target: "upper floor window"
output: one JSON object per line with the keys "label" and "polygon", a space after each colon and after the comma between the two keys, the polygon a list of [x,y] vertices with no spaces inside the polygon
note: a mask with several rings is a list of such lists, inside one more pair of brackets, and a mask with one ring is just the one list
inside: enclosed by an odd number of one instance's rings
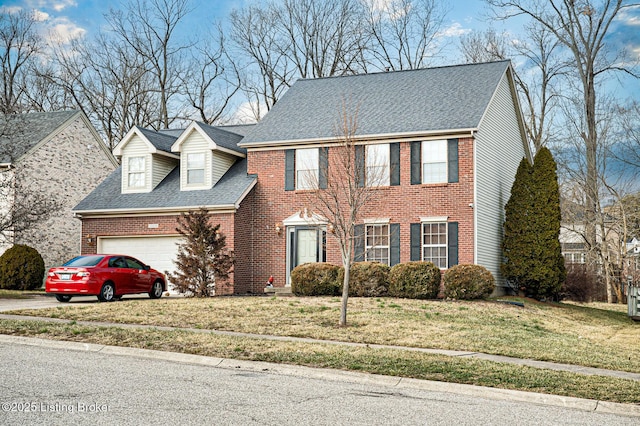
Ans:
{"label": "upper floor window", "polygon": [[307,149],[295,149],[295,177],[296,189],[314,189],[318,188],[319,180],[319,148],[311,148]]}
{"label": "upper floor window", "polygon": [[367,186],[390,186],[390,145],[387,144],[366,145],[366,182]]}
{"label": "upper floor window", "polygon": [[446,269],[448,265],[447,252],[447,222],[426,222],[422,224],[422,260],[434,263],[437,266],[442,269]]}
{"label": "upper floor window", "polygon": [[389,265],[390,257],[390,245],[389,224],[367,224],[365,231],[365,260],[367,261],[378,262]]}
{"label": "upper floor window", "polygon": [[426,141],[422,142],[422,183],[446,183],[448,175],[447,168],[447,140],[436,140],[432,141]]}
{"label": "upper floor window", "polygon": [[205,174],[205,153],[188,153],[187,156],[187,185],[204,184]]}
{"label": "upper floor window", "polygon": [[139,157],[133,157],[129,158],[128,163],[128,184],[129,188],[141,188],[145,186],[145,159],[144,155]]}

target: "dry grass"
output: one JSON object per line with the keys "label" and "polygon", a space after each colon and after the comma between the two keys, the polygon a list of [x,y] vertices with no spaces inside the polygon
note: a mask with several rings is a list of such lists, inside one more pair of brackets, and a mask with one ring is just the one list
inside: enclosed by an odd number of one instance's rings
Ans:
{"label": "dry grass", "polygon": [[520,390],[624,403],[640,403],[640,382],[600,376],[589,376],[565,372],[551,371],[529,367],[498,363],[475,359],[450,357],[393,349],[375,349],[368,347],[348,347],[327,344],[274,341],[185,331],[165,331],[154,329],[125,329],[117,327],[102,327],[73,324],[57,324],[33,321],[0,320],[0,333],[64,340],[187,353],[218,357],[282,363],[366,372],[380,374]]}
{"label": "dry grass", "polygon": [[20,311],[21,314],[89,321],[99,321],[220,330],[378,344],[471,351],[635,372],[640,372],[640,358],[637,354],[637,344],[640,340],[640,326],[629,319],[623,305],[607,305],[549,304],[526,300],[524,308],[495,301],[466,302],[426,301],[385,298],[351,298],[349,302],[349,327],[337,328],[340,302],[338,298],[221,297],[208,299],[125,300],[121,302],[86,306],[67,305],[48,310]]}
{"label": "dry grass", "polygon": [[19,290],[12,290],[0,289],[0,299],[28,299],[33,297],[37,295],[41,295],[45,294],[44,289],[40,290],[31,290],[27,291]]}

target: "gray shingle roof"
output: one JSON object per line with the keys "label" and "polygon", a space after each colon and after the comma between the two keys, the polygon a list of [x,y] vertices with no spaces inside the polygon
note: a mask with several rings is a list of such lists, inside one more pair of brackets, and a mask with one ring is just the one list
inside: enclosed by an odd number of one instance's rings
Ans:
{"label": "gray shingle roof", "polygon": [[121,177],[122,171],[121,166],[109,176],[93,191],[72,210],[80,214],[84,211],[106,211],[123,209],[127,210],[163,208],[168,208],[229,206],[238,203],[245,192],[255,183],[256,175],[247,175],[246,159],[240,159],[234,164],[214,187],[208,190],[181,191],[179,178],[180,168],[176,167],[152,192],[124,194],[121,193]]}
{"label": "gray shingle roof", "polygon": [[235,133],[223,128],[211,126],[200,122],[197,123],[207,135],[218,145],[224,148],[232,150],[241,153],[246,153],[246,149],[238,147],[238,143],[243,139],[242,135]]}
{"label": "gray shingle roof", "polygon": [[340,135],[336,130],[345,103],[347,107],[346,113],[352,115],[357,107],[357,136],[377,135],[477,128],[500,80],[509,66],[509,60],[489,63],[462,65],[415,70],[302,80],[297,81],[274,106],[259,124],[244,139],[240,145],[278,141],[330,138]]}
{"label": "gray shingle roof", "polygon": [[66,122],[79,113],[78,111],[60,111],[56,112],[32,113],[18,115],[0,116],[0,163],[9,163],[17,160]]}
{"label": "gray shingle roof", "polygon": [[151,130],[136,126],[136,127],[149,141],[152,144],[159,150],[169,153],[171,153],[171,147],[177,138],[171,134],[163,133]]}

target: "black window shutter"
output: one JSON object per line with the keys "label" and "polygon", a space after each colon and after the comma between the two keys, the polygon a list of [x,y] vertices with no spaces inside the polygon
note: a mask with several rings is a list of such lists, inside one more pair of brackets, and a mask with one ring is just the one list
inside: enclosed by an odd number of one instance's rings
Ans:
{"label": "black window shutter", "polygon": [[422,165],[421,153],[422,149],[422,142],[411,142],[411,185],[422,183],[421,171]]}
{"label": "black window shutter", "polygon": [[355,148],[355,163],[356,183],[358,187],[364,187],[365,183],[365,164],[364,145],[357,145],[353,148]]}
{"label": "black window shutter", "polygon": [[319,189],[327,189],[328,167],[328,147],[320,147],[319,150],[319,181],[318,183]]}
{"label": "black window shutter", "polygon": [[291,149],[285,150],[285,190],[290,191],[295,189],[295,182],[294,178],[295,172],[295,150]]}
{"label": "black window shutter", "polygon": [[422,246],[422,223],[410,223],[410,261],[418,261],[422,260],[421,250]]}
{"label": "black window shutter", "polygon": [[458,139],[448,139],[448,183],[456,183],[459,181],[458,158]]}
{"label": "black window shutter", "polygon": [[364,225],[355,225],[354,233],[354,262],[360,262],[364,261]]}
{"label": "black window shutter", "polygon": [[449,222],[447,232],[448,230],[448,268],[458,264],[458,222]]}
{"label": "black window shutter", "polygon": [[390,146],[390,186],[396,186],[400,185],[400,143],[391,143]]}
{"label": "black window shutter", "polygon": [[400,263],[400,224],[392,223],[389,230],[390,234],[390,265],[388,266],[393,266]]}

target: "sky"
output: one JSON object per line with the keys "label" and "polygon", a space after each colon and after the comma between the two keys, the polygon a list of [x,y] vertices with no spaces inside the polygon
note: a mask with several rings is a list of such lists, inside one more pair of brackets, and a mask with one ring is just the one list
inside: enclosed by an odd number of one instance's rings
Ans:
{"label": "sky", "polygon": [[[111,8],[118,8],[120,2],[116,0],[0,0],[0,6],[11,10],[17,8],[36,10],[40,18],[55,34],[67,40],[84,36],[91,36],[98,32],[101,26],[105,24],[104,15]],[[483,30],[491,27],[498,32],[506,31],[516,39],[522,21],[496,21],[488,18],[489,13],[483,0],[450,0],[449,5],[450,9],[445,22],[443,33],[448,42],[449,48],[444,63],[449,64],[461,63],[462,59],[457,51],[458,41],[460,36],[473,30]],[[216,20],[225,20],[233,9],[241,8],[251,0],[193,0],[194,10],[183,27],[193,31],[202,32]],[[640,5],[626,10],[620,14],[611,34],[609,41],[617,47],[623,47],[636,58],[640,60]],[[623,84],[615,83],[615,89],[622,98],[640,97],[640,80],[624,79]],[[389,0],[372,0],[382,2]]]}

